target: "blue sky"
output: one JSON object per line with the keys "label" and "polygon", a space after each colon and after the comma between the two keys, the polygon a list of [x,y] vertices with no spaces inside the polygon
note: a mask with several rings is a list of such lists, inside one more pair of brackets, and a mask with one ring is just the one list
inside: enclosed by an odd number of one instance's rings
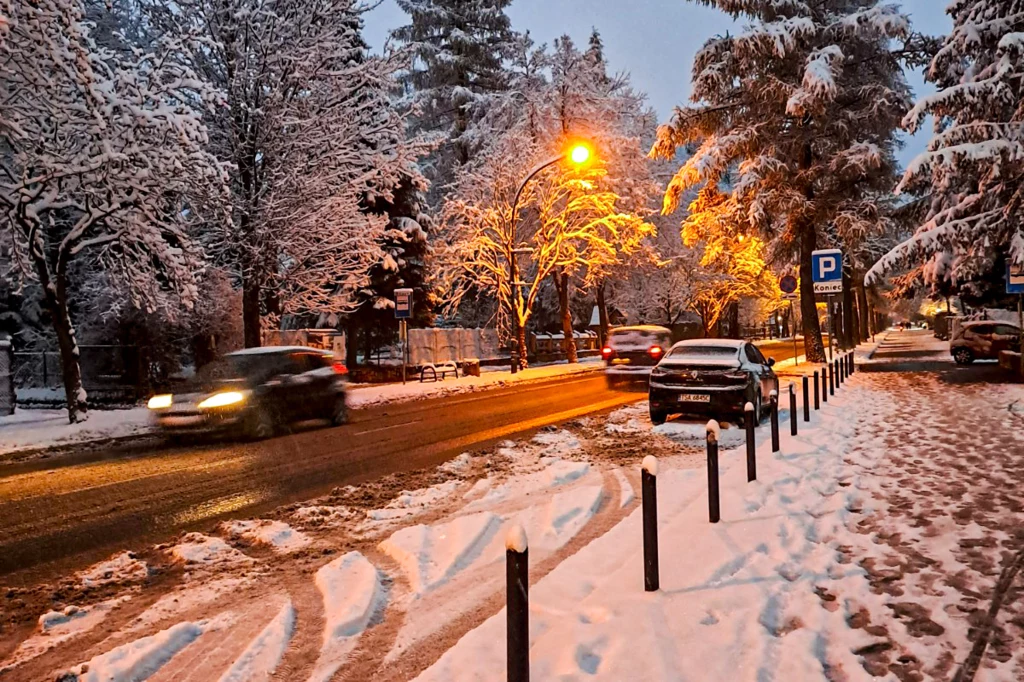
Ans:
{"label": "blue sky", "polygon": [[[690,73],[694,54],[708,38],[731,28],[731,19],[722,12],[682,0],[515,0],[509,10],[515,30],[529,31],[537,43],[549,43],[562,34],[568,34],[579,43],[585,42],[594,26],[600,31],[605,44],[608,61],[615,70],[629,72],[635,86],[646,93],[661,120],[666,120],[675,105],[686,102],[691,92]],[[916,29],[931,34],[949,33],[951,22],[943,10],[946,3],[936,0],[902,0],[903,10],[910,15]],[[390,30],[404,23],[408,19],[393,0],[384,0],[381,5],[366,16],[366,40],[376,49],[382,47]],[[922,150],[927,142],[927,127],[924,134],[909,141],[901,156],[905,162]],[[910,80],[918,95],[929,91],[920,74],[911,74]]]}

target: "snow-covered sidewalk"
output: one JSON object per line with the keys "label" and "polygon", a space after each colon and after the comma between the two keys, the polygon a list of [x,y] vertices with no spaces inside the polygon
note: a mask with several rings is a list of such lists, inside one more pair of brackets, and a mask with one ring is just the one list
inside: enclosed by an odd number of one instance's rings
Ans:
{"label": "snow-covered sidewalk", "polygon": [[[537,679],[798,681],[951,679],[977,639],[999,572],[1024,545],[1024,499],[1020,482],[1024,391],[1020,386],[946,385],[934,375],[859,375],[852,377],[799,437],[783,436],[781,454],[759,448],[759,482],[747,483],[741,450],[728,451],[722,459],[722,522],[709,524],[703,471],[664,471],[658,479],[661,591],[644,593],[640,510],[534,584],[530,596],[532,673]],[[500,679],[505,663],[505,615],[502,611],[470,633],[418,678],[421,682]],[[1007,682],[1024,679],[1024,585],[1010,589],[976,680]],[[980,423],[968,426],[963,416],[977,413]]]}

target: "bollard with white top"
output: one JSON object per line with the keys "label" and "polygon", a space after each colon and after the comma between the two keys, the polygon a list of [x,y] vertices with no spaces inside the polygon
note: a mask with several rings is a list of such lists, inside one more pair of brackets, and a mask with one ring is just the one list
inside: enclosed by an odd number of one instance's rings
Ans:
{"label": "bollard with white top", "polygon": [[720,519],[719,461],[720,424],[715,420],[710,420],[706,425],[707,449],[707,467],[708,485],[709,517],[710,523],[717,523]]}
{"label": "bollard with white top", "polygon": [[806,374],[802,378],[802,392],[803,418],[804,422],[810,422],[810,411],[809,378]]}
{"label": "bollard with white top", "polygon": [[744,407],[745,419],[746,445],[747,480],[750,482],[756,480],[756,453],[755,430],[755,409],[753,403],[747,402]]}
{"label": "bollard with white top", "polygon": [[529,647],[529,624],[528,541],[525,531],[521,525],[517,523],[512,526],[506,538],[507,646],[507,682],[529,682],[530,676]]}
{"label": "bollard with white top", "polygon": [[658,470],[658,462],[654,456],[648,455],[643,459],[641,476],[642,500],[642,512],[645,591],[651,592],[658,590],[660,586],[658,542],[657,509],[656,482]]}

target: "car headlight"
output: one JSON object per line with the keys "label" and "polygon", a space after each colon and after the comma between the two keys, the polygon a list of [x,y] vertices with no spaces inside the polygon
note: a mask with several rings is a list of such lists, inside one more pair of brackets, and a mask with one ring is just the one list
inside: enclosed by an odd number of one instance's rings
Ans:
{"label": "car headlight", "polygon": [[246,394],[236,391],[226,391],[218,393],[212,395],[198,404],[198,408],[203,409],[224,407],[238,404],[246,401]]}
{"label": "car headlight", "polygon": [[160,395],[156,395],[150,398],[147,404],[148,408],[152,410],[165,409],[171,407],[173,400],[173,396],[170,394],[162,394]]}

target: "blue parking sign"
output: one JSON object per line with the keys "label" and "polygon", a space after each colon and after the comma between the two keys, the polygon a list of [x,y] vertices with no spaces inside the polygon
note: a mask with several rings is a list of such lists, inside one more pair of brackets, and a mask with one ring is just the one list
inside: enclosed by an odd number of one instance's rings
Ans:
{"label": "blue parking sign", "polygon": [[829,294],[842,292],[843,266],[842,250],[836,249],[814,251],[811,256],[812,268],[812,277],[815,293],[825,293]]}

